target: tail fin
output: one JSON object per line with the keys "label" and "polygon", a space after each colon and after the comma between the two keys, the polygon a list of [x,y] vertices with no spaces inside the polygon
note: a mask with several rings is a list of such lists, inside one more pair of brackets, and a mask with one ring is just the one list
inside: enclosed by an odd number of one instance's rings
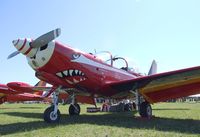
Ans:
{"label": "tail fin", "polygon": [[[46,82],[42,81],[40,81],[34,86],[37,87],[45,87],[46,86]],[[37,95],[41,95],[42,97],[43,91],[35,91],[34,94]]]}
{"label": "tail fin", "polygon": [[46,86],[46,82],[42,81],[40,81],[34,86],[37,87],[42,86]]}
{"label": "tail fin", "polygon": [[148,75],[152,75],[157,73],[157,64],[155,60],[154,59],[151,65],[150,69],[148,73]]}

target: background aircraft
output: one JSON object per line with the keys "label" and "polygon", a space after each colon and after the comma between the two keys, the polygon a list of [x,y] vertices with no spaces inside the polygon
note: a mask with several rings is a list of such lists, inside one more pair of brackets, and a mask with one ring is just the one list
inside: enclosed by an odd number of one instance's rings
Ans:
{"label": "background aircraft", "polygon": [[[32,86],[26,83],[18,82],[11,82],[6,85],[4,84],[0,84],[0,104],[4,103],[5,102],[13,102],[30,101],[40,101],[44,100],[46,101],[50,101],[50,99],[42,97],[43,91],[37,90],[32,90]],[[44,87],[46,84],[46,82],[40,81],[34,86],[37,87]]]}
{"label": "background aircraft", "polygon": [[[80,107],[77,102],[76,97],[78,96],[87,97],[92,100],[95,97],[99,97],[120,99],[136,97],[136,101],[137,109],[142,117],[152,117],[152,111],[150,104],[163,101],[174,98],[182,97],[199,93],[200,91],[200,66],[158,74],[154,74],[155,70],[153,64],[152,70],[150,70],[150,75],[145,76],[134,72],[130,70],[126,61],[120,57],[114,57],[108,51],[109,59],[103,60],[97,56],[92,54],[83,52],[53,40],[60,35],[61,31],[60,29],[55,29],[35,39],[23,39],[13,40],[13,43],[17,51],[9,55],[8,59],[20,53],[24,54],[27,57],[28,63],[35,71],[35,76],[41,80],[53,85],[44,96],[47,97],[53,93],[53,105],[46,109],[44,113],[44,120],[47,122],[57,122],[60,118],[60,112],[58,108],[58,98],[61,93],[65,93],[68,94],[68,99],[72,100],[69,110],[69,115],[79,115],[80,111]],[[125,66],[121,68],[114,67],[114,62],[120,59],[125,61]],[[47,91],[47,88],[42,89]]]}

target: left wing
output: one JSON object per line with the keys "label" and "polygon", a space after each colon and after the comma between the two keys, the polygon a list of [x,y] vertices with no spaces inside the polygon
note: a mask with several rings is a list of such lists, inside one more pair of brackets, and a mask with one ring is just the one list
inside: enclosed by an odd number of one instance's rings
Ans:
{"label": "left wing", "polygon": [[11,82],[6,85],[4,84],[0,84],[0,104],[1,104],[7,101],[11,102],[22,101],[39,101],[44,100],[48,102],[51,102],[51,99],[48,97],[43,97],[42,95],[44,90],[48,90],[52,87],[46,87],[46,82],[40,81],[34,86],[32,86],[26,83],[18,82]]}
{"label": "left wing", "polygon": [[196,67],[190,68],[163,73],[140,77],[135,79],[120,82],[112,83],[108,84],[114,89],[119,91],[135,90],[137,89],[144,97],[148,102],[153,103],[165,101],[171,99],[183,97],[200,93],[200,66]]}
{"label": "left wing", "polygon": [[0,84],[0,97],[4,95],[5,94],[12,94],[12,90],[11,92],[8,87],[6,85],[2,84]]}
{"label": "left wing", "polygon": [[7,84],[7,86],[10,90],[14,90],[12,92],[13,94],[26,93],[34,93],[36,92],[49,90],[53,87],[48,87],[44,86],[47,84],[43,85],[37,84],[34,86],[32,86],[28,84],[20,82],[11,82]]}

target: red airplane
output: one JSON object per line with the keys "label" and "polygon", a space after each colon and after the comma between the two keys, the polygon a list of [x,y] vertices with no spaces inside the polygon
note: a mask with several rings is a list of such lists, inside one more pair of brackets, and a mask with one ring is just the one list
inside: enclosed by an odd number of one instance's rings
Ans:
{"label": "red airplane", "polygon": [[[0,84],[0,104],[1,104],[5,102],[11,102],[28,101],[40,101],[44,100],[48,101],[48,99],[47,98],[43,98],[42,95],[43,91],[37,90],[39,91],[33,90],[31,89],[34,87],[26,83],[18,82],[11,82],[6,85],[4,84]],[[47,84],[45,82],[41,81],[35,85],[35,88],[43,87]]]}
{"label": "red airplane", "polygon": [[69,115],[79,115],[80,111],[80,107],[77,102],[79,102],[77,96],[81,97],[86,103],[94,103],[94,98],[99,97],[119,99],[128,98],[132,96],[136,97],[136,101],[137,109],[142,117],[152,117],[152,109],[150,104],[165,101],[169,99],[177,98],[200,93],[200,66],[163,73],[155,74],[155,65],[153,65],[149,73],[153,75],[141,75],[130,70],[126,61],[125,62],[126,66],[122,68],[117,68],[113,65],[115,61],[120,59],[125,60],[125,59],[118,57],[114,57],[109,53],[109,59],[105,61],[97,56],[90,53],[86,53],[55,41],[53,40],[60,35],[61,31],[59,28],[47,33],[35,39],[26,39],[28,38],[13,40],[13,43],[17,51],[8,56],[8,59],[20,53],[25,55],[31,68],[35,70],[35,76],[41,80],[53,85],[50,90],[48,90],[44,96],[46,97],[53,93],[53,105],[46,109],[44,113],[44,120],[47,122],[58,122],[60,118],[60,112],[58,108],[58,100],[60,93],[67,93],[67,100],[73,99],[69,109]]}

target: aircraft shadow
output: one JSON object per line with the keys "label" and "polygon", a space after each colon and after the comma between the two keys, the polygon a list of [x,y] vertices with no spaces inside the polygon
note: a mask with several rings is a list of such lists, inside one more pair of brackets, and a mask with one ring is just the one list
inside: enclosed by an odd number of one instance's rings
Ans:
{"label": "aircraft shadow", "polygon": [[21,117],[32,118],[40,118],[40,120],[24,123],[23,122],[17,123],[13,123],[5,125],[1,125],[0,128],[0,135],[6,135],[15,133],[19,132],[30,131],[38,129],[41,129],[50,127],[63,126],[75,124],[90,124],[106,126],[120,127],[124,128],[137,129],[158,130],[156,131],[171,132],[183,133],[192,134],[200,134],[200,120],[184,119],[175,119],[171,118],[157,117],[150,119],[143,119],[135,117],[134,118],[132,113],[114,113],[95,115],[97,114],[91,115],[92,114],[87,115],[83,114],[84,115],[70,117],[70,116],[66,114],[62,114],[61,117],[60,123],[52,124],[45,123],[42,118],[42,114],[40,113],[24,113],[12,112],[14,113],[8,112],[10,113],[2,113],[8,115]]}
{"label": "aircraft shadow", "polygon": [[6,113],[2,113],[0,114],[5,114],[11,116],[21,117],[25,118],[29,118],[38,119],[36,118],[42,119],[43,114],[41,113],[31,113],[25,112],[27,113],[22,112],[24,113],[18,112],[4,112]]}
{"label": "aircraft shadow", "polygon": [[16,107],[18,108],[14,107],[10,107],[6,108],[6,107],[1,108],[0,106],[0,109],[4,110],[9,109],[7,110],[12,109],[10,110],[15,109],[19,109],[17,108],[22,109],[39,109],[43,107]]}
{"label": "aircraft shadow", "polygon": [[191,110],[187,108],[156,108],[158,109],[151,109],[154,111],[160,110],[158,111],[163,110]]}
{"label": "aircraft shadow", "polygon": [[43,107],[41,107],[18,107],[21,109],[39,109]]}

